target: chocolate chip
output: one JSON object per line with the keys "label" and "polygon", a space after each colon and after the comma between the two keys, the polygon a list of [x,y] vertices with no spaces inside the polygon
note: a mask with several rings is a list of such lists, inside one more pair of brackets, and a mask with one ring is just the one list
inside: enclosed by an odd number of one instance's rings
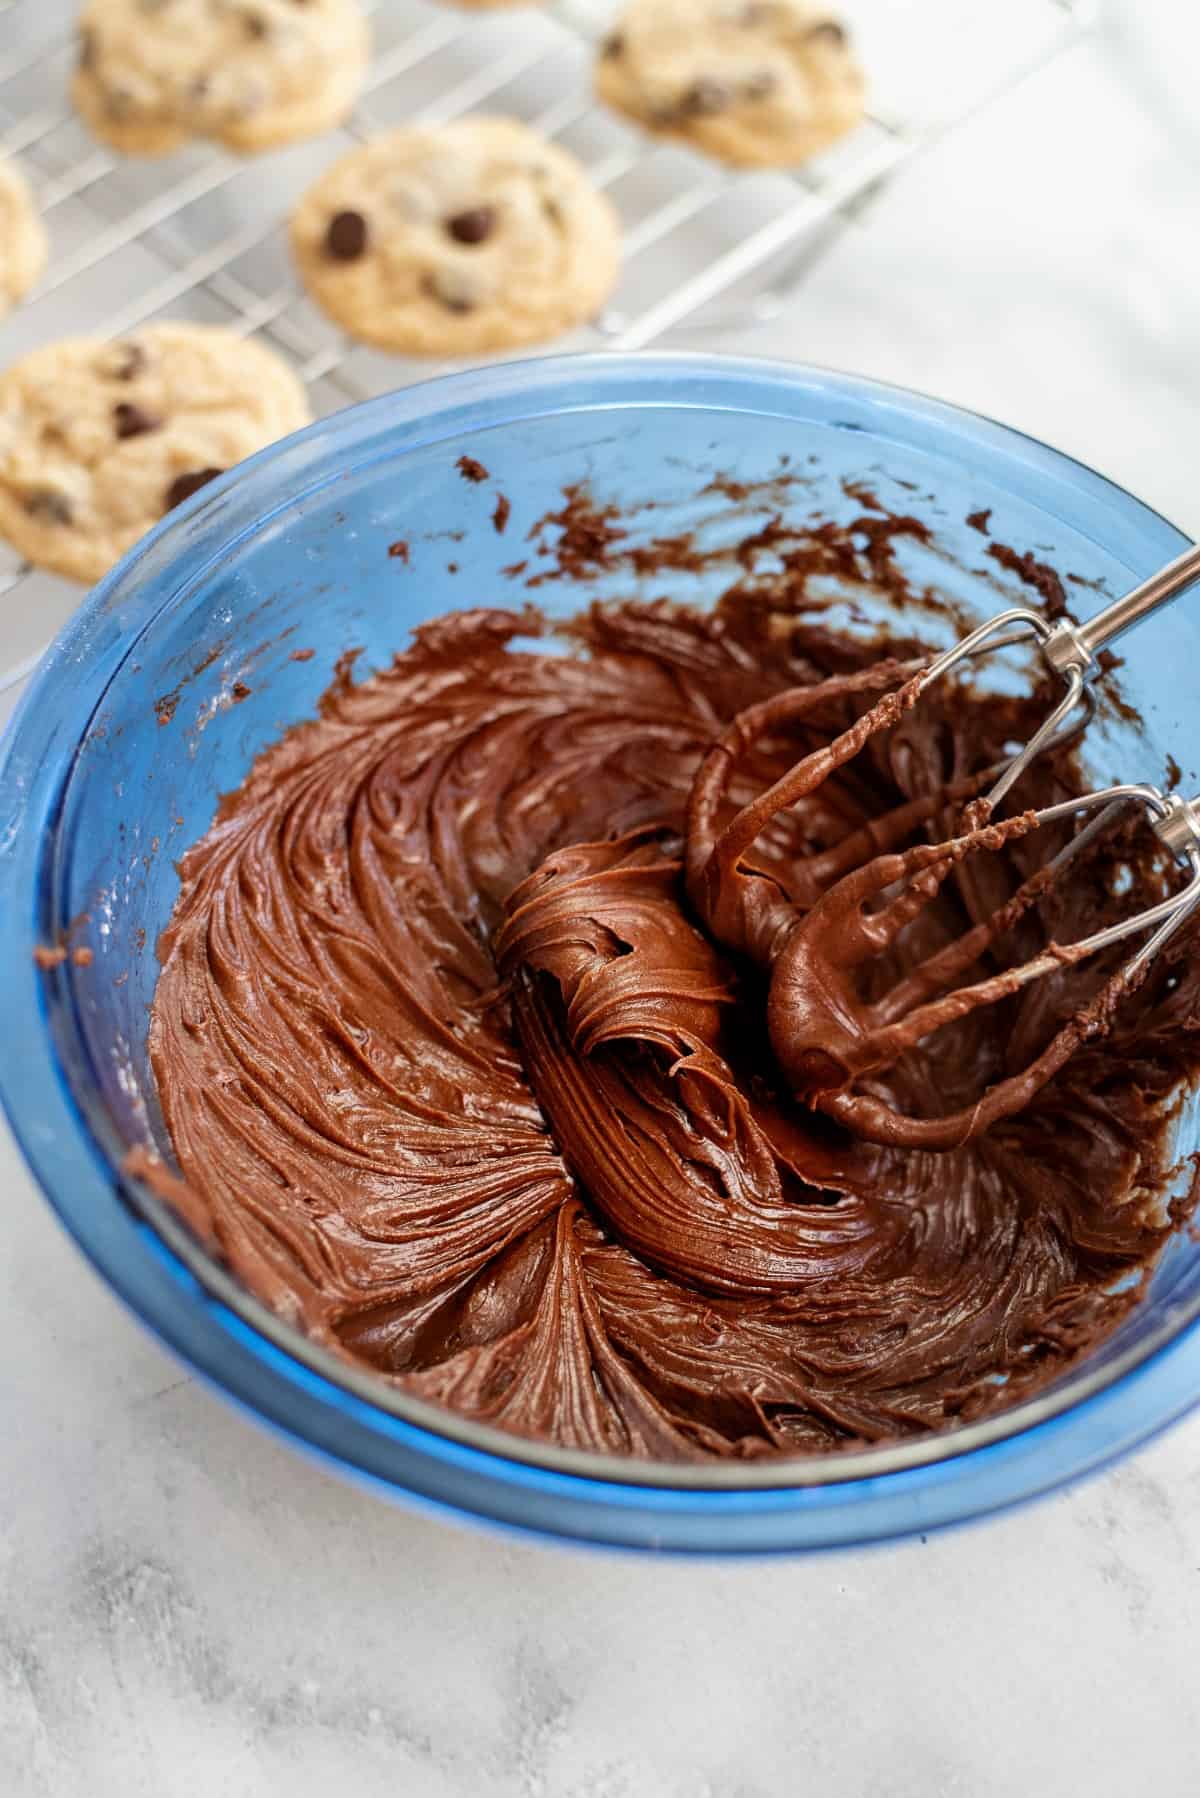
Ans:
{"label": "chocolate chip", "polygon": [[327,228],[325,246],[328,254],[337,260],[350,261],[359,259],[366,251],[368,240],[368,230],[366,221],[362,214],[352,210],[343,210],[333,216]]}
{"label": "chocolate chip", "polygon": [[558,229],[564,228],[565,222],[562,207],[556,199],[550,196],[544,196],[542,202],[543,215]]}
{"label": "chocolate chip", "polygon": [[848,35],[845,28],[838,21],[828,20],[814,25],[807,34],[810,42],[818,41],[827,43],[833,47],[844,48],[848,42]]}
{"label": "chocolate chip", "polygon": [[260,41],[265,39],[269,32],[269,24],[266,18],[258,12],[252,11],[246,11],[243,15],[243,23],[246,34],[251,40]]}
{"label": "chocolate chip", "polygon": [[41,488],[31,492],[24,498],[25,509],[30,517],[49,524],[68,525],[73,521],[74,510],[69,498],[59,490],[52,488]]}
{"label": "chocolate chip", "polygon": [[161,428],[162,420],[148,412],[138,405],[127,402],[120,402],[113,407],[114,428],[118,439],[125,439],[139,436]]}
{"label": "chocolate chip", "polygon": [[94,32],[87,27],[81,27],[78,36],[78,52],[77,65],[80,70],[89,70],[94,67],[96,59],[96,40]]}
{"label": "chocolate chip", "polygon": [[435,298],[449,311],[460,314],[470,313],[478,302],[471,283],[457,271],[450,269],[440,269],[425,276],[422,283],[423,291]]}
{"label": "chocolate chip", "polygon": [[477,245],[483,242],[491,235],[495,222],[495,207],[484,205],[464,211],[447,219],[444,224],[448,234],[458,243],[466,245]]}
{"label": "chocolate chip", "polygon": [[688,116],[697,117],[711,116],[726,110],[732,103],[734,96],[730,86],[724,81],[714,78],[700,78],[691,84],[682,97],[680,110]]}
{"label": "chocolate chip", "polygon": [[173,509],[225,471],[216,467],[209,467],[200,470],[186,471],[175,477],[167,489],[164,504],[165,512]]}
{"label": "chocolate chip", "polygon": [[131,380],[142,371],[146,363],[146,353],[142,346],[134,342],[119,342],[111,346],[108,356],[108,365],[105,370],[112,378],[126,382]]}
{"label": "chocolate chip", "polygon": [[747,78],[743,86],[743,91],[746,98],[752,101],[760,101],[770,96],[778,86],[776,75],[770,69],[763,69],[754,72]]}
{"label": "chocolate chip", "polygon": [[625,38],[621,32],[613,32],[604,39],[601,48],[601,55],[604,59],[611,60],[617,59],[623,54],[625,47]]}

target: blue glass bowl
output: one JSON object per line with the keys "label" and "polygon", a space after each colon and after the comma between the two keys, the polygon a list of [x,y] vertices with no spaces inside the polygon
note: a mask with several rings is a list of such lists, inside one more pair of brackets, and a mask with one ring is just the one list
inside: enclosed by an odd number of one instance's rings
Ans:
{"label": "blue glass bowl", "polygon": [[[516,592],[500,573],[568,482],[589,479],[596,497],[631,509],[652,498],[656,531],[696,516],[696,494],[718,472],[753,481],[788,458],[809,477],[794,507],[849,516],[844,480],[862,481],[926,519],[968,568],[982,563],[983,540],[962,521],[989,508],[995,535],[1072,573],[1082,614],[1174,556],[1186,541],[1168,522],[1089,470],[1015,432],[900,390],[801,368],[701,356],[569,357],[451,376],[350,410],[262,453],[176,510],[100,584],[52,648],[13,721],[0,756],[0,1006],[11,1024],[0,1045],[0,1093],[29,1163],[69,1232],[135,1314],[195,1370],[295,1441],[388,1490],[545,1535],[677,1551],[795,1550],[876,1540],[959,1521],[1032,1496],[1097,1466],[1175,1418],[1200,1396],[1200,1247],[1181,1233],[1160,1261],[1149,1298],[1083,1367],[1011,1411],[917,1444],[762,1465],[682,1469],[576,1454],[515,1440],[394,1392],[318,1352],[241,1290],[151,1194],[119,1171],[128,1146],[160,1131],[146,1059],[146,1019],[156,974],[154,943],[176,897],[175,857],[208,826],[220,793],[237,785],[255,753],[313,710],[341,650],[359,644],[363,666],[383,664],[424,616]],[[1088,742],[1094,777],[1160,778],[1169,748],[1194,787],[1200,742],[1194,680],[1200,649],[1193,608],[1145,624],[1129,644],[1123,688],[1147,726],[1103,725]],[[93,948],[92,964],[37,971],[31,952],[87,913],[71,939]],[[960,597],[991,611],[998,597],[979,576],[962,578]],[[469,487],[454,467],[464,452],[485,462],[493,483]],[[1200,1108],[1189,1102],[1177,1126],[1181,1156],[1195,1146]],[[490,522],[497,489],[513,501],[505,536]],[[581,596],[555,585],[538,594],[572,608]],[[410,563],[386,555],[397,537],[410,542]]]}

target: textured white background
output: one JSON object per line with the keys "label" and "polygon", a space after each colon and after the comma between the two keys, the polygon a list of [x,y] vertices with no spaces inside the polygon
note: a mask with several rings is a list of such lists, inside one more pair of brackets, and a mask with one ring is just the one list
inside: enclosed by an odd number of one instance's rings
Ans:
{"label": "textured white background", "polygon": [[[1017,1515],[924,1543],[791,1564],[659,1564],[512,1544],[370,1500],[292,1455],[197,1387],[128,1320],[63,1239],[6,1139],[0,1143],[0,1794],[64,1798],[746,1798],[797,1792],[824,1798],[1126,1798],[1131,1791],[1180,1798],[1200,1790],[1200,1421],[1192,1421],[1114,1472]],[[1200,247],[1190,186],[1107,68],[1088,50],[1073,54],[894,187],[813,272],[786,320],[733,340],[736,346],[860,369],[981,408],[1086,458],[1199,532],[1196,437],[1200,403]]]}

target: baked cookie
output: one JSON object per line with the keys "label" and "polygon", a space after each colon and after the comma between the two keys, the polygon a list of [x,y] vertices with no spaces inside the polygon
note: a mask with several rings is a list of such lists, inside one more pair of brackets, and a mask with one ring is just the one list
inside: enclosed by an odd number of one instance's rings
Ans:
{"label": "baked cookie", "polygon": [[126,340],[71,339],[38,349],[0,373],[0,534],[35,564],[89,583],[95,581],[170,508],[213,477],[263,446],[308,422],[310,414],[304,389],[290,369],[267,348],[222,329],[183,323],[148,326]]}
{"label": "baked cookie", "polygon": [[861,121],[864,104],[864,80],[844,26],[825,9],[806,0],[632,0],[598,55],[595,82],[600,98],[653,133],[676,137],[732,165],[792,166],[821,151]]}
{"label": "baked cookie", "polygon": [[79,22],[79,59],[71,90],[75,106],[95,134],[126,154],[161,155],[196,137],[213,138],[234,151],[253,152],[326,131],[344,118],[357,97],[369,50],[368,30],[358,0],[86,0]]}
{"label": "baked cookie", "polygon": [[46,259],[46,242],[45,233],[26,184],[16,165],[9,161],[0,160],[0,317],[30,289],[39,277]]}
{"label": "baked cookie", "polygon": [[516,120],[475,116],[442,127],[398,129],[342,157],[306,192],[291,218],[291,239],[301,276],[317,303],[352,336],[381,348],[420,355],[455,356],[543,341],[590,319],[608,298],[620,270],[620,225],[613,206],[591,185],[576,159]]}

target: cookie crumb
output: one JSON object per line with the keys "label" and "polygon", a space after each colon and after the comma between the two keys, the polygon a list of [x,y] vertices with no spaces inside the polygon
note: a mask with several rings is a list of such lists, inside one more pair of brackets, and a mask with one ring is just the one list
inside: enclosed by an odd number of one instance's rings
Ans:
{"label": "cookie crumb", "polygon": [[80,967],[86,967],[92,965],[94,958],[94,951],[89,946],[81,946],[74,949],[71,954],[71,959],[74,965]]}
{"label": "cookie crumb", "polygon": [[473,484],[479,484],[489,479],[489,472],[483,464],[473,457],[467,455],[463,455],[458,458],[456,465],[464,479]]}
{"label": "cookie crumb", "polygon": [[36,945],[33,951],[33,958],[36,966],[42,970],[52,969],[64,963],[67,959],[68,953],[64,946],[58,946]]}
{"label": "cookie crumb", "polygon": [[989,523],[992,513],[992,508],[985,508],[974,512],[966,516],[965,522],[967,526],[984,535],[989,535]]}
{"label": "cookie crumb", "polygon": [[295,662],[301,663],[309,661],[315,656],[315,650],[311,648],[302,648],[294,650],[290,653],[289,660]]}
{"label": "cookie crumb", "polygon": [[234,682],[231,691],[232,703],[239,704],[251,696],[253,689],[241,680]]}
{"label": "cookie crumb", "polygon": [[388,552],[389,558],[399,559],[404,565],[409,565],[410,549],[408,541],[403,539],[397,539],[389,545]]}
{"label": "cookie crumb", "polygon": [[503,534],[507,526],[511,513],[511,503],[507,496],[500,494],[497,498],[492,517],[493,526],[497,534]]}

